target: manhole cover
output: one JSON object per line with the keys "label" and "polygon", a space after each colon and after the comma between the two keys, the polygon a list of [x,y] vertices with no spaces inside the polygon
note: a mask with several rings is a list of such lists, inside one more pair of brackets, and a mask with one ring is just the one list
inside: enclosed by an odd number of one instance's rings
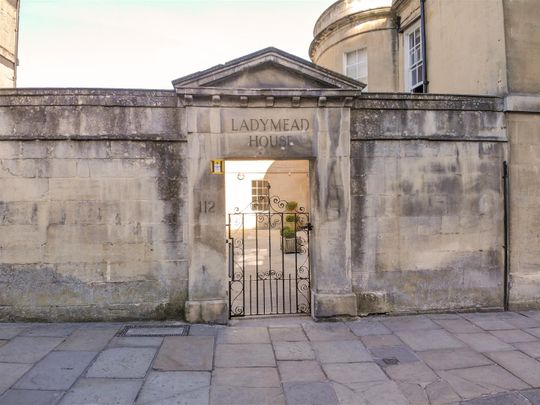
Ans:
{"label": "manhole cover", "polygon": [[125,325],[117,334],[117,336],[130,337],[155,337],[178,336],[186,336],[189,331],[189,325],[162,325],[158,326],[152,325]]}
{"label": "manhole cover", "polygon": [[383,358],[382,360],[385,364],[390,365],[395,365],[399,363],[399,360],[397,358],[393,357],[389,358]]}

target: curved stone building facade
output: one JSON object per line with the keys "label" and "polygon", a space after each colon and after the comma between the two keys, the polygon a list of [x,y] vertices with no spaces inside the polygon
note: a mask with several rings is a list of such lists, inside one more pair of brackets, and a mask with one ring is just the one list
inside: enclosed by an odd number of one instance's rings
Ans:
{"label": "curved stone building facade", "polygon": [[[538,73],[538,30],[537,21],[540,5],[534,0],[514,0],[510,1],[494,0],[340,0],[333,4],[323,13],[315,24],[313,41],[310,47],[310,56],[313,62],[343,74],[347,74],[347,59],[353,51],[362,51],[361,59],[367,64],[367,73],[355,78],[367,78],[368,90],[376,92],[411,92],[416,82],[411,83],[410,74],[411,64],[421,62],[427,75],[427,93],[501,95],[511,92],[515,81],[527,82],[528,88],[519,91],[537,92],[538,85],[533,77]],[[528,64],[525,60],[526,54],[532,58]],[[415,54],[414,49],[417,44],[419,53]]]}

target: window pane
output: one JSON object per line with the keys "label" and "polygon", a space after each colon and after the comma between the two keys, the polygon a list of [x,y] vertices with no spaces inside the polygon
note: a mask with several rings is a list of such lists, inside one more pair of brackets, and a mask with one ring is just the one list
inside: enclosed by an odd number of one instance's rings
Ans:
{"label": "window pane", "polygon": [[406,33],[407,37],[406,48],[407,56],[405,60],[405,65],[406,75],[409,79],[407,84],[408,88],[407,91],[413,91],[422,81],[423,72],[422,45],[421,30],[419,25],[410,30]]}
{"label": "window pane", "polygon": [[362,78],[367,77],[368,71],[367,51],[365,48],[349,52],[345,54],[345,67],[344,71],[346,75],[354,79],[359,80],[362,76]]}

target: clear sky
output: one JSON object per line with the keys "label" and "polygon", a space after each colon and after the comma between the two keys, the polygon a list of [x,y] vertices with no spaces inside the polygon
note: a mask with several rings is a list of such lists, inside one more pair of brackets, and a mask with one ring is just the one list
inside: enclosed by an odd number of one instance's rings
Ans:
{"label": "clear sky", "polygon": [[20,18],[18,87],[99,87],[172,89],[171,80],[230,60],[269,46],[273,46],[306,59],[314,25],[317,18],[334,0],[21,0]]}

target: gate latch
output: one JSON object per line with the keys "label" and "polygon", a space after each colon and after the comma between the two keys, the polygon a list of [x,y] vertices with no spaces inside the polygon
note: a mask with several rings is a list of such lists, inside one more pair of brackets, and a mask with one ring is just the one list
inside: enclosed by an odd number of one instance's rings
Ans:
{"label": "gate latch", "polygon": [[309,221],[305,226],[304,228],[308,231],[312,231],[313,227],[311,223]]}

